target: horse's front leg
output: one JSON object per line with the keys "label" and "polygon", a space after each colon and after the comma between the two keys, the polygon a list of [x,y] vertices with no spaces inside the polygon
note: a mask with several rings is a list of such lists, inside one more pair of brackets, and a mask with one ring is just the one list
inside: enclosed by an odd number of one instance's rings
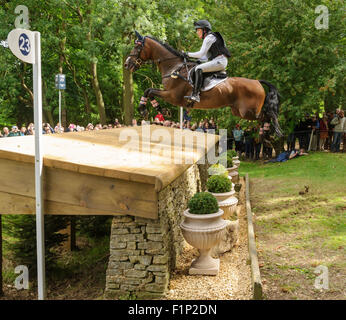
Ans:
{"label": "horse's front leg", "polygon": [[156,110],[161,112],[162,110],[160,104],[156,101],[155,96],[160,97],[164,99],[169,95],[168,91],[160,90],[161,89],[148,88],[150,89],[146,89],[140,101],[139,108],[141,115],[145,117],[148,113],[148,111],[146,108],[147,101],[148,99],[149,98],[152,105]]}

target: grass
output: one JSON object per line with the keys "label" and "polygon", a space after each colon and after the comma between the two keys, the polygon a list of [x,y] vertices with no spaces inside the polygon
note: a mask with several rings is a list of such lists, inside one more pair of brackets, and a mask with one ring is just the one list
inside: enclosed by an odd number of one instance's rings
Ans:
{"label": "grass", "polygon": [[[250,179],[250,189],[252,210],[256,215],[256,226],[257,242],[266,290],[265,294],[268,299],[344,299],[346,267],[345,257],[346,229],[346,198],[345,193],[346,177],[344,168],[346,167],[346,155],[314,152],[307,156],[281,163],[264,164],[260,162],[242,162],[240,168],[241,176],[248,172]],[[319,265],[324,265],[329,268],[330,290],[316,290],[313,285],[315,277],[314,270]],[[305,190],[305,186],[309,187],[308,193],[303,194],[298,193]]]}

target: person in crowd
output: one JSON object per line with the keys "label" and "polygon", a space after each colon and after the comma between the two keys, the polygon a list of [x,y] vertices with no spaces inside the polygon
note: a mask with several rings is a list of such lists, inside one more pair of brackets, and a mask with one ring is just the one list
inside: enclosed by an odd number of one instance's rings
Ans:
{"label": "person in crowd", "polygon": [[254,158],[253,157],[253,152],[254,148],[253,143],[252,131],[250,128],[246,128],[244,132],[244,140],[245,154],[245,158],[250,159]]}
{"label": "person in crowd", "polygon": [[284,162],[300,156],[307,155],[309,154],[307,153],[306,153],[304,149],[297,150],[295,149],[291,151],[285,151],[278,155],[276,158],[268,160],[269,161],[267,161],[263,163],[267,163]]}
{"label": "person in crowd", "polygon": [[235,143],[235,150],[238,154],[240,156],[242,152],[243,144],[244,132],[241,128],[239,124],[236,124],[235,129],[232,131]]}
{"label": "person in crowd", "polygon": [[43,134],[51,134],[52,133],[50,129],[50,127],[48,123],[45,123],[43,127]]}
{"label": "person in crowd", "polygon": [[200,121],[196,130],[198,132],[204,132],[204,125],[203,121]]}
{"label": "person in crowd", "polygon": [[4,127],[3,130],[3,135],[1,136],[5,137],[8,137],[9,133],[10,133],[8,127]]}
{"label": "person in crowd", "polygon": [[20,134],[21,136],[25,136],[27,133],[27,127],[26,129],[25,125],[23,125],[20,130]]}
{"label": "person in crowd", "polygon": [[344,117],[344,113],[342,110],[338,110],[334,118],[331,122],[332,125],[334,125],[334,130],[333,141],[331,149],[332,152],[340,152],[340,146],[341,140],[343,137],[343,135],[346,131],[346,118]]}
{"label": "person in crowd", "polygon": [[137,126],[137,120],[136,119],[132,119],[132,124],[130,125],[134,126]]}
{"label": "person in crowd", "polygon": [[76,130],[76,126],[74,124],[70,124],[68,128],[68,132],[75,132]]}
{"label": "person in crowd", "polygon": [[[311,138],[311,143],[310,150],[315,151],[317,151],[318,145],[318,135],[319,125],[319,121],[316,115],[313,115],[311,118],[311,129],[312,129],[310,133],[309,142],[310,144],[310,140]],[[312,138],[311,136],[312,134]]]}
{"label": "person in crowd", "polygon": [[164,127],[171,127],[171,122],[169,120],[165,120],[163,124]]}
{"label": "person in crowd", "polygon": [[328,112],[327,114],[328,132],[328,136],[325,145],[325,150],[331,150],[333,135],[334,129],[334,125],[331,124],[332,119],[333,121],[334,115],[332,112]]}
{"label": "person in crowd", "polygon": [[86,127],[86,131],[91,131],[95,128],[94,127],[92,123],[88,123],[88,125]]}
{"label": "person in crowd", "polygon": [[216,130],[217,129],[217,125],[216,125],[214,120],[212,117],[209,122],[209,128],[212,129]]}
{"label": "person in crowd", "polygon": [[155,122],[157,118],[159,122],[163,121],[161,122],[165,121],[165,120],[161,112],[159,110],[158,113],[155,117],[154,120]]}
{"label": "person in crowd", "polygon": [[196,131],[197,127],[197,125],[198,124],[194,123],[193,124],[191,127],[191,131]]}
{"label": "person in crowd", "polygon": [[272,140],[271,133],[270,123],[266,122],[265,122],[263,126],[263,133],[262,137],[263,147],[263,158],[266,159],[271,159],[273,150],[272,146],[270,142]]}
{"label": "person in crowd", "polygon": [[320,151],[324,151],[328,150],[324,147],[326,147],[326,143],[328,136],[328,129],[329,131],[328,123],[328,118],[326,114],[324,112],[322,119],[321,118],[319,124],[320,130],[319,128],[320,133],[319,148]]}
{"label": "person in crowd", "polygon": [[192,119],[192,118],[189,114],[190,111],[188,110],[184,110],[183,117],[184,122],[186,120],[187,121],[191,121]]}
{"label": "person in crowd", "polygon": [[28,127],[27,128],[27,135],[34,135],[35,131],[35,128],[33,123],[30,123]]}
{"label": "person in crowd", "polygon": [[261,149],[262,145],[262,141],[261,137],[263,134],[263,127],[262,129],[259,123],[254,129],[254,160],[259,160],[260,156]]}
{"label": "person in crowd", "polygon": [[19,130],[17,126],[12,126],[11,132],[8,134],[8,137],[12,137],[19,136],[21,135]]}
{"label": "person in crowd", "polygon": [[115,127],[119,124],[120,124],[119,120],[116,118],[114,122],[114,127]]}

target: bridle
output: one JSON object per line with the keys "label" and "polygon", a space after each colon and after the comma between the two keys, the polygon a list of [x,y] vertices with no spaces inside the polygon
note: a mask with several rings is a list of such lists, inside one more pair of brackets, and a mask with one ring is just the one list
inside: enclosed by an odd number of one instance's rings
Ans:
{"label": "bridle", "polygon": [[142,39],[144,40],[135,40],[135,44],[140,46],[140,48],[137,53],[138,54],[129,54],[129,56],[134,57],[135,57],[135,61],[134,62],[137,67],[138,68],[142,67],[141,66],[144,62],[140,57],[141,52],[144,46],[144,42],[145,38]]}
{"label": "bridle", "polygon": [[[145,65],[146,61],[143,61],[140,57],[140,55],[144,47],[145,39],[147,37],[143,37],[143,40],[135,40],[135,44],[138,45],[139,49],[137,53],[138,54],[129,54],[130,57],[135,57],[135,61],[134,62],[138,70],[144,63]],[[176,56],[174,57],[163,59],[151,60],[155,63],[156,61],[159,65],[162,62],[169,60],[171,60],[181,58],[180,56]]]}

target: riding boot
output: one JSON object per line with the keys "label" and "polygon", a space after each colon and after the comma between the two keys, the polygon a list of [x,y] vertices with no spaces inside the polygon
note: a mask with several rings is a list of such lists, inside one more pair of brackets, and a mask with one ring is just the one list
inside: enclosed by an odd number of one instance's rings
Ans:
{"label": "riding boot", "polygon": [[203,72],[201,69],[197,69],[195,72],[195,81],[193,91],[191,96],[186,96],[183,98],[197,102],[200,102],[200,90],[202,86],[203,80]]}

